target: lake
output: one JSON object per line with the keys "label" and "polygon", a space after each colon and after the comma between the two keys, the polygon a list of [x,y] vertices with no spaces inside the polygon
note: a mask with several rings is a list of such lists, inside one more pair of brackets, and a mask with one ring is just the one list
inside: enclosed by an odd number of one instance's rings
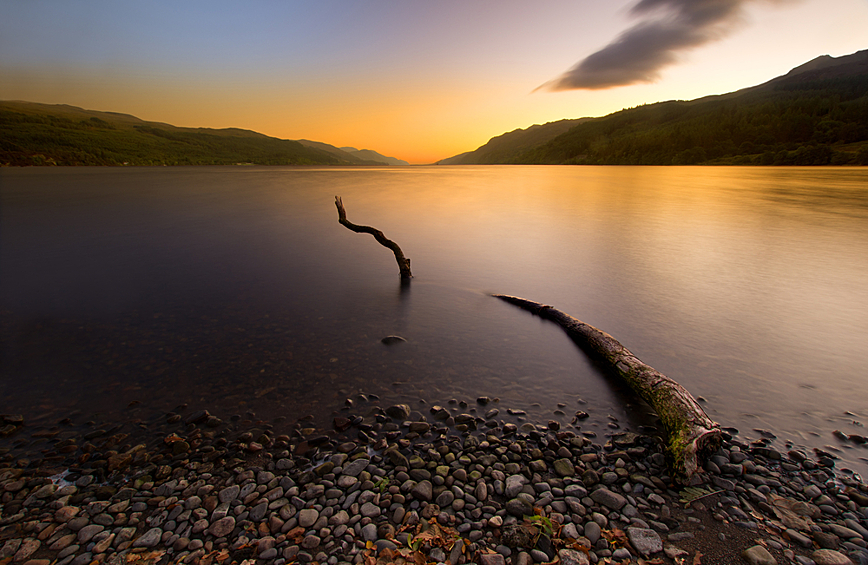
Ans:
{"label": "lake", "polygon": [[[492,297],[491,293],[513,294],[554,306],[615,336],[641,359],[688,388],[720,424],[738,428],[745,439],[776,435],[775,446],[834,449],[842,467],[868,474],[868,448],[834,438],[832,431],[868,436],[868,243],[868,168],[834,168],[433,166],[392,168],[301,168],[261,167],[0,169],[0,336],[0,413],[23,413],[29,424],[46,425],[64,418],[121,420],[174,410],[181,402],[219,415],[290,423],[312,414],[311,426],[328,428],[333,414],[360,393],[378,396],[381,405],[405,401],[426,415],[430,405],[497,396],[502,417],[568,425],[577,409],[590,413],[581,430],[600,434],[655,424],[646,406],[589,360],[558,327]],[[414,280],[401,286],[394,256],[367,234],[355,234],[337,223],[334,195],[341,195],[350,221],[382,229],[412,260]],[[387,347],[380,339],[399,334],[407,342]],[[525,411],[528,415],[507,416],[506,408]]]}

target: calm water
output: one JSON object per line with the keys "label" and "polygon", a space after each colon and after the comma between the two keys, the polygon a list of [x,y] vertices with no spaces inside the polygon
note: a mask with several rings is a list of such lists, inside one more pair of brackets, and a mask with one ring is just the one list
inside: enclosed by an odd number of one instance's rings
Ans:
{"label": "calm water", "polygon": [[[182,401],[224,416],[250,411],[263,418],[314,416],[321,427],[346,398],[362,392],[419,406],[487,395],[501,398],[499,407],[525,409],[531,419],[568,421],[579,408],[593,415],[584,427],[606,432],[610,415],[625,429],[654,423],[639,402],[596,368],[558,328],[487,295],[496,291],[548,303],[614,335],[642,359],[704,398],[710,416],[752,438],[764,429],[804,447],[835,446],[844,465],[866,475],[868,449],[836,441],[833,429],[868,436],[868,322],[868,170],[835,168],[425,167],[378,169],[236,168],[48,169],[0,169],[0,306],[3,320],[0,412],[23,412],[30,422],[49,421],[75,411],[108,419],[129,417],[127,405],[137,400],[137,413],[171,410]],[[350,221],[380,228],[411,257],[415,279],[402,289],[392,254],[367,235],[353,233],[338,224],[333,196],[342,195]],[[407,338],[406,344],[386,348],[379,339],[393,333]]]}

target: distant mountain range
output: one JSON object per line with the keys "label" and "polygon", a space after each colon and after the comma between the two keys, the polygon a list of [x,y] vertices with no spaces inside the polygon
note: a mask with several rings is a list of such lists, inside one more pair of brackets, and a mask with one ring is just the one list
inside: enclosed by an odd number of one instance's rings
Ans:
{"label": "distant mountain range", "polygon": [[128,114],[94,111],[66,105],[52,105],[18,101],[0,101],[0,166],[59,165],[215,165],[240,164],[287,165],[387,165],[408,163],[370,150],[358,151],[345,151],[321,142],[282,140],[248,130],[236,129],[183,128],[157,122],[148,122]]}
{"label": "distant mountain range", "polygon": [[[709,96],[690,101],[666,101],[623,110],[603,117],[567,119],[515,130],[495,137],[478,149],[442,160],[438,164],[464,164],[723,165],[868,165],[868,49],[843,57],[820,56],[766,83],[727,94]],[[287,165],[405,165],[409,163],[368,149],[342,148],[311,140],[282,140],[244,129],[182,128],[159,122],[148,122],[127,114],[87,110],[71,106],[0,100],[0,165],[172,165],[239,164]]]}
{"label": "distant mountain range", "polygon": [[401,166],[405,166],[409,165],[409,162],[392,157],[385,156],[373,150],[367,149],[358,150],[358,149],[351,147],[341,147],[340,149],[345,152],[363,159],[373,161],[382,162],[390,165]]}
{"label": "distant mountain range", "polygon": [[669,164],[806,165],[868,165],[868,49],[846,56],[838,57],[820,56],[766,83],[727,94],[710,96],[690,101],[668,101],[623,110],[603,117],[563,120],[512,131],[493,138],[478,149],[442,160],[437,164],[530,164],[665,165]]}

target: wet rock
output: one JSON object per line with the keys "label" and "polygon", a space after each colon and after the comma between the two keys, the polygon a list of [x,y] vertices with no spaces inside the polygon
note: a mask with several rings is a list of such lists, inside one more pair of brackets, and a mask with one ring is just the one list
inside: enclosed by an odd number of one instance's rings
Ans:
{"label": "wet rock", "polygon": [[411,422],[409,426],[410,432],[416,433],[421,435],[427,433],[430,429],[430,425],[426,422]]}
{"label": "wet rock", "polygon": [[381,339],[381,342],[386,345],[394,345],[407,342],[407,340],[401,336],[395,335],[390,335]]}
{"label": "wet rock", "polygon": [[194,412],[187,417],[184,421],[185,425],[197,424],[205,422],[211,415],[207,410],[200,410]]}

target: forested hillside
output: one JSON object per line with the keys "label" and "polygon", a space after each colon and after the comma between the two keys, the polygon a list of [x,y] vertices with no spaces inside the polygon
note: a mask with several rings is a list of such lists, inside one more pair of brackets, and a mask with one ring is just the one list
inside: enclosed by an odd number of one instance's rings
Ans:
{"label": "forested hillside", "polygon": [[531,148],[498,153],[494,161],[484,147],[453,159],[459,163],[641,165],[733,164],[742,165],[868,165],[868,50],[843,58],[821,57],[763,85],[734,93],[691,101],[671,101],[641,106],[575,125],[564,133]]}
{"label": "forested hillside", "polygon": [[165,124],[144,121],[129,115],[85,110],[69,106],[59,106],[20,102],[0,102],[0,165],[15,166],[46,165],[221,165],[246,163],[266,165],[347,165],[380,164],[358,158],[340,151],[332,152],[313,147],[307,147],[296,141],[277,139],[247,130],[233,129],[180,128]]}

